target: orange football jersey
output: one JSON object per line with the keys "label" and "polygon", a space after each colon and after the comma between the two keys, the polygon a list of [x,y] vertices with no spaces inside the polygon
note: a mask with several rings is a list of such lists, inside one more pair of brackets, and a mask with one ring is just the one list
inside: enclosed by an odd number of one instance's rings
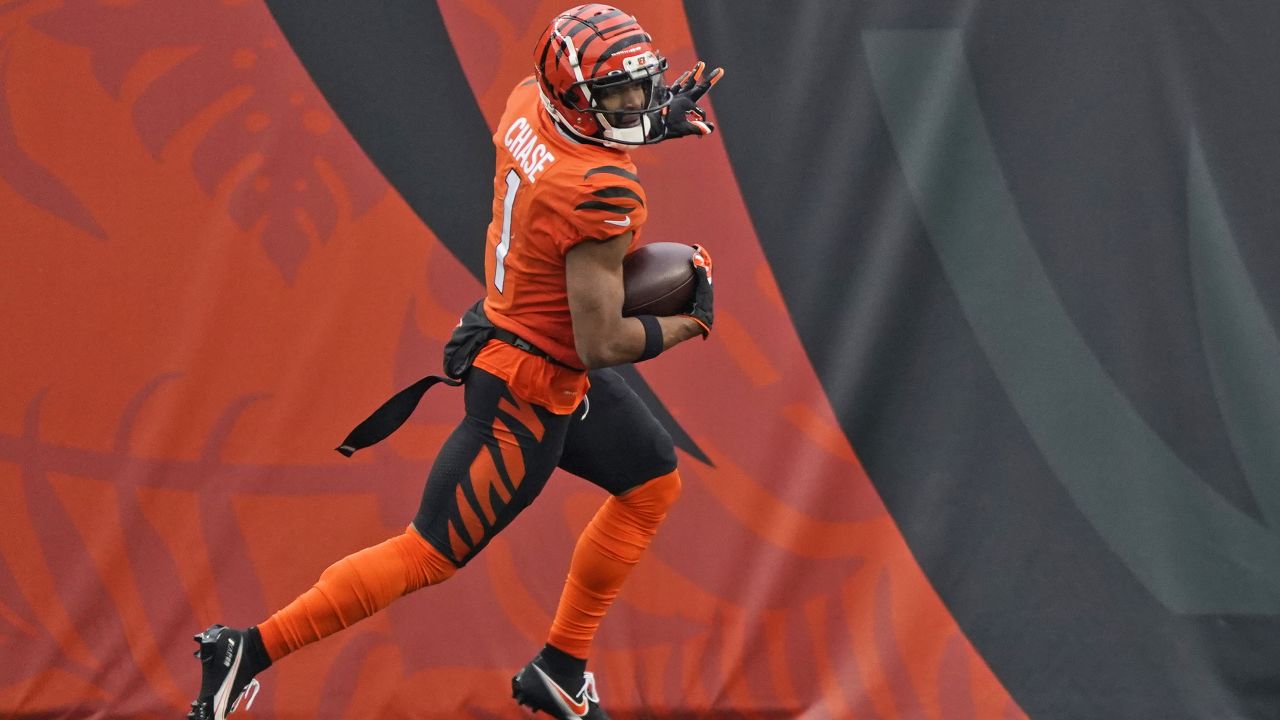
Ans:
{"label": "orange football jersey", "polygon": [[[573,246],[582,241],[603,240],[632,230],[634,249],[647,216],[646,199],[628,152],[574,141],[557,128],[543,108],[536,83],[530,77],[514,88],[494,137],[497,158],[494,185],[493,218],[487,233],[485,312],[495,325],[513,332],[567,365],[582,367],[576,351],[566,290],[565,255]],[[498,358],[476,363],[487,370]],[[510,382],[509,371],[499,374]]]}

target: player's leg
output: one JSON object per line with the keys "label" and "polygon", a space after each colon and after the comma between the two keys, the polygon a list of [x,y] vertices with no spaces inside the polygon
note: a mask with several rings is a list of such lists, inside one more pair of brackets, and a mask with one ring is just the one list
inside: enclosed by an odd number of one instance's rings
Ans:
{"label": "player's leg", "polygon": [[315,585],[260,625],[242,629],[212,626],[194,637],[199,645],[196,655],[202,662],[202,687],[187,718],[194,720],[221,720],[238,706],[243,694],[247,710],[258,690],[256,676],[284,655],[347,627],[390,604],[393,600],[426,585],[441,582],[454,574],[455,565],[428,544],[411,525],[402,534],[342,558],[324,571]]}
{"label": "player's leg", "polygon": [[252,683],[253,676],[281,657],[366,618],[411,591],[445,580],[477,553],[537,495],[556,466],[570,416],[557,416],[515,397],[501,380],[475,367],[465,387],[466,416],[445,443],[432,466],[415,521],[401,535],[343,558],[326,569],[313,587],[258,626],[242,630],[214,626],[197,637],[203,669],[202,687],[189,718],[222,720]]}
{"label": "player's leg", "polygon": [[615,371],[605,370],[591,372],[591,389],[583,406],[574,414],[559,466],[606,489],[611,494],[580,535],[546,646],[513,681],[519,700],[564,718],[566,710],[590,718],[605,717],[599,709],[592,676],[584,671],[592,642],[602,620],[631,571],[638,562],[681,490],[673,445],[669,435],[635,393]]}
{"label": "player's leg", "polygon": [[459,568],[473,558],[540,493],[552,472],[556,470],[572,415],[557,415],[540,406],[517,397],[500,379],[474,367],[466,385],[488,387],[482,407],[467,408],[467,437],[474,439],[463,451],[438,458],[432,474],[441,480],[428,480],[413,524],[428,541]]}
{"label": "player's leg", "polygon": [[561,458],[560,467],[605,489],[610,495],[579,537],[571,564],[569,577],[550,632],[549,644],[576,657],[586,658],[600,621],[630,571],[639,560],[681,490],[673,443],[668,433],[621,376],[610,369],[591,373],[591,400],[584,418],[575,414]]}
{"label": "player's leg", "polygon": [[557,463],[569,416],[556,416],[513,395],[501,379],[474,367],[465,386],[466,416],[438,453],[428,477],[417,514],[405,535],[351,555],[327,569],[316,586],[260,626],[265,646],[273,661],[303,646],[372,614],[397,598],[425,585],[445,580],[489,543],[540,491]]}

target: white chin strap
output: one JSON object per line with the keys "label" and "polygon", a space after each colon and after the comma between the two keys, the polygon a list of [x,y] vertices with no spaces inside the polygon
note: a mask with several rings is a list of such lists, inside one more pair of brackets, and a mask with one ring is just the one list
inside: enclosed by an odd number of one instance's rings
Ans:
{"label": "white chin strap", "polygon": [[603,134],[607,140],[615,140],[622,144],[643,144],[648,136],[651,125],[650,117],[647,113],[640,116],[642,122],[632,127],[614,127],[610,125],[603,113],[597,113],[597,120],[603,128]]}

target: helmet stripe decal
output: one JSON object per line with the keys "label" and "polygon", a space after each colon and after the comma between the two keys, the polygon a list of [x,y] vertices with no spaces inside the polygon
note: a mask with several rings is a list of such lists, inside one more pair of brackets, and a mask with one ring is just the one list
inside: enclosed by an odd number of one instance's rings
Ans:
{"label": "helmet stripe decal", "polygon": [[594,68],[592,69],[591,74],[593,76],[597,73],[601,65],[608,60],[615,54],[626,47],[637,44],[643,43],[648,41],[648,35],[643,33],[635,33],[621,39],[616,42],[600,54],[599,58]]}
{"label": "helmet stripe decal", "polygon": [[[563,36],[558,29],[554,33],[556,37],[560,38],[564,45],[565,50],[568,56],[570,65],[573,70],[576,80],[580,83],[584,82],[584,78],[576,49],[571,41]],[[589,89],[584,85],[582,91],[587,95],[587,99],[590,100],[590,96]]]}
{"label": "helmet stripe decal", "polygon": [[[575,37],[585,30],[592,32],[594,34],[599,34],[599,30],[593,25],[575,17],[567,17],[565,22],[558,29],[560,33],[566,37],[571,38]],[[576,23],[578,24],[569,30],[569,23]]]}
{"label": "helmet stripe decal", "polygon": [[627,18],[621,24],[614,26],[602,31],[597,27],[593,26],[595,32],[585,40],[579,49],[580,54],[585,55],[588,46],[597,39],[606,39],[615,36],[621,32],[628,31],[631,27],[639,28],[639,23],[632,18]]}
{"label": "helmet stripe decal", "polygon": [[613,9],[612,11],[589,17],[573,16],[561,16],[568,17],[581,23],[589,27],[597,33],[602,33],[607,30],[601,30],[599,26],[606,21],[625,14],[621,10]]}
{"label": "helmet stripe decal", "polygon": [[[561,58],[567,55],[570,48],[575,48],[572,44],[573,38],[584,29],[591,29],[583,24],[576,17],[570,16],[559,17],[552,30],[553,37],[558,37],[562,41],[556,52],[555,61],[559,62]],[[570,27],[574,23],[578,25]]]}
{"label": "helmet stripe decal", "polygon": [[546,66],[546,60],[552,44],[552,38],[549,37],[546,43],[544,44],[537,68],[537,77],[543,81],[540,87],[548,96],[554,93],[554,89],[548,77]]}

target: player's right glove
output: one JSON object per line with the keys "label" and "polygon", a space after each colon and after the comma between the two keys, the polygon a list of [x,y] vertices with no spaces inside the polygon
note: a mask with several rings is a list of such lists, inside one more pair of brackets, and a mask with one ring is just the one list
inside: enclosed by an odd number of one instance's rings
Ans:
{"label": "player's right glove", "polygon": [[713,87],[724,75],[723,68],[715,68],[704,76],[705,62],[699,61],[692,70],[686,72],[679,77],[668,91],[671,95],[670,103],[662,110],[660,128],[661,140],[690,136],[702,137],[711,134],[715,128],[714,123],[708,121],[706,113],[697,103],[701,97]]}
{"label": "player's right glove", "polygon": [[691,259],[697,281],[691,306],[684,314],[694,320],[701,326],[704,339],[709,335],[713,324],[714,316],[714,299],[712,277],[712,260],[706,249],[699,245],[694,245]]}

